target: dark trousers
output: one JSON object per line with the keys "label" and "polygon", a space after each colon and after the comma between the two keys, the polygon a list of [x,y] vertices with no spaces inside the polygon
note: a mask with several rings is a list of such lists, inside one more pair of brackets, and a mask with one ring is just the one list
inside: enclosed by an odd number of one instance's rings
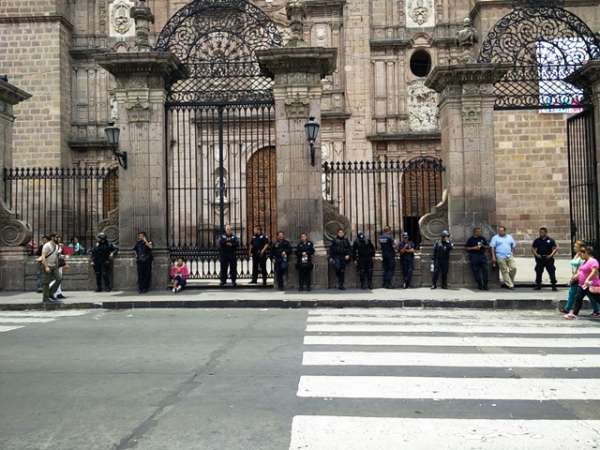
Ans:
{"label": "dark trousers", "polygon": [[410,286],[412,279],[414,267],[414,258],[404,257],[405,258],[401,258],[402,268],[405,286],[408,287]]}
{"label": "dark trousers", "polygon": [[151,283],[152,269],[152,260],[148,260],[144,261],[137,261],[138,281],[138,288],[139,292],[144,293],[149,291]]}
{"label": "dark trousers", "polygon": [[383,281],[384,287],[391,285],[394,276],[395,268],[395,256],[385,255],[383,257]]}
{"label": "dark trousers", "polygon": [[222,256],[220,259],[220,264],[221,268],[220,273],[220,280],[221,284],[225,284],[229,275],[233,284],[237,283],[236,282],[237,276],[237,260],[235,256]]}
{"label": "dark trousers", "polygon": [[554,258],[536,258],[535,273],[536,271],[536,286],[541,286],[542,282],[542,277],[545,269],[548,272],[550,279],[552,285],[555,286],[557,284],[556,275],[556,271]]}
{"label": "dark trousers", "polygon": [[362,289],[372,289],[373,285],[372,281],[373,273],[373,264],[372,260],[362,261],[358,260],[358,268],[360,283]]}
{"label": "dark trousers", "polygon": [[447,287],[447,283],[449,268],[449,259],[441,259],[434,262],[434,270],[432,282],[433,286],[437,286],[438,281],[441,275],[442,287],[445,288]]}
{"label": "dark trousers", "polygon": [[480,289],[486,289],[488,286],[489,273],[487,256],[483,255],[470,255],[469,257],[470,265],[474,278],[477,284]]}
{"label": "dark trousers", "polygon": [[578,286],[576,295],[575,296],[575,302],[573,310],[575,315],[578,315],[583,305],[583,301],[586,296],[589,298],[592,306],[593,312],[600,312],[600,294],[594,294],[589,291],[589,289],[584,289],[580,286]]}
{"label": "dark trousers", "polygon": [[181,276],[179,275],[175,277],[174,280],[177,284],[177,285],[183,289],[186,285],[187,284],[187,280]]}
{"label": "dark trousers", "polygon": [[339,288],[344,288],[346,261],[342,258],[334,258],[334,263],[335,271],[337,282],[337,284]]}
{"label": "dark trousers", "polygon": [[298,265],[299,285],[299,289],[305,289],[310,290],[311,286],[311,281],[313,266],[311,265],[306,266]]}
{"label": "dark trousers", "polygon": [[257,283],[259,270],[262,274],[263,284],[267,284],[267,267],[266,269],[267,257],[258,255],[260,256],[252,256],[252,282]]}
{"label": "dark trousers", "polygon": [[[277,288],[280,290],[284,290],[285,278],[286,273],[287,275],[287,263],[283,263],[280,261],[275,261],[275,277]],[[285,268],[281,266],[285,265]]]}
{"label": "dark trousers", "polygon": [[111,290],[110,267],[110,262],[95,262],[94,265],[94,272],[95,270],[97,289],[102,291],[104,283],[104,289]]}
{"label": "dark trousers", "polygon": [[[43,275],[42,273],[43,291],[43,297],[42,301],[45,302],[50,301],[54,296],[60,285],[62,280],[59,268],[56,266],[52,266],[54,267],[49,267],[49,271],[47,273],[42,266]],[[50,283],[52,285],[50,288]]]}

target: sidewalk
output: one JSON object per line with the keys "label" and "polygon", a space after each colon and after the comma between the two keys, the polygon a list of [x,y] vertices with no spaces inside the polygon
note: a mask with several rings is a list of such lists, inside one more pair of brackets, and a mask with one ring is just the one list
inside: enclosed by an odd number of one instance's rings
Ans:
{"label": "sidewalk", "polygon": [[[65,292],[67,298],[59,308],[94,308],[117,309],[142,308],[229,308],[237,307],[288,308],[340,307],[358,307],[469,308],[504,309],[556,309],[560,301],[566,300],[566,288],[553,293],[548,287],[541,291],[534,291],[530,288],[518,288],[513,291],[503,289],[485,292],[468,289],[434,290],[423,288],[405,290],[397,289],[392,290],[376,289],[372,291],[350,290],[345,291],[329,290],[306,292],[281,292],[271,289],[242,289],[190,289],[175,295],[168,291],[154,292],[144,295],[128,292],[97,293],[91,292]],[[41,294],[33,293],[13,293],[7,292],[0,295],[0,310],[42,309]]]}

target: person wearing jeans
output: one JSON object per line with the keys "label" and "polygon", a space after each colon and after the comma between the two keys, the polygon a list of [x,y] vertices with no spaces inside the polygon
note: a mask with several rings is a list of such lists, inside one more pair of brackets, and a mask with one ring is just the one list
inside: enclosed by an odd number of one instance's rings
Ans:
{"label": "person wearing jeans", "polygon": [[38,261],[41,263],[43,272],[43,297],[42,301],[46,304],[51,303],[62,303],[54,298],[56,292],[62,281],[58,264],[59,256],[59,249],[56,234],[50,234],[48,237],[48,242],[43,246],[41,255]]}
{"label": "person wearing jeans", "polygon": [[[577,240],[574,245],[574,258],[570,261],[570,265],[572,273],[572,276],[576,275],[580,267],[584,262],[581,256],[581,249],[585,248],[585,244],[582,240]],[[578,289],[578,283],[577,279],[571,279],[570,285],[568,293],[567,302],[564,308],[560,307],[559,309],[561,313],[567,313],[573,309],[575,303],[575,299]]]}
{"label": "person wearing jeans", "polygon": [[583,301],[586,296],[590,299],[593,311],[591,316],[595,318],[600,318],[600,279],[599,275],[600,263],[592,256],[593,250],[591,247],[584,247],[580,252],[583,263],[577,272],[573,277],[573,280],[577,280],[578,286],[573,308],[564,317],[569,320],[573,320],[578,316],[583,304]]}
{"label": "person wearing jeans", "polygon": [[503,282],[505,287],[512,290],[515,286],[515,279],[517,271],[515,261],[513,256],[513,252],[516,247],[516,243],[511,235],[507,234],[505,226],[500,226],[498,229],[498,234],[494,236],[490,242],[490,246],[492,250],[492,260],[493,266],[497,266],[499,267]]}

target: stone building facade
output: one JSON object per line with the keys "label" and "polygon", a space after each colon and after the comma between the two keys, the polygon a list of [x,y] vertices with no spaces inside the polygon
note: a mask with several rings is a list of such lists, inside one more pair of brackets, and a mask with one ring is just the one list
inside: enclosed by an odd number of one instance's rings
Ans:
{"label": "stone building facade", "polygon": [[[441,138],[438,120],[438,94],[424,85],[433,67],[459,63],[463,54],[456,35],[464,26],[464,19],[469,17],[476,31],[476,47],[482,43],[489,30],[514,7],[511,0],[305,0],[307,15],[304,27],[305,40],[311,45],[338,48],[336,71],[323,81],[321,147],[323,160],[338,161],[384,159],[410,159],[416,156],[441,156]],[[13,167],[47,166],[90,167],[115,164],[105,140],[104,127],[118,116],[114,78],[96,62],[96,57],[108,51],[125,52],[134,45],[135,25],[128,12],[139,0],[0,0],[0,72],[7,74],[10,82],[33,95],[30,100],[15,106],[14,151],[8,160]],[[497,222],[506,224],[519,240],[528,241],[536,234],[538,226],[547,225],[555,237],[565,245],[569,239],[569,203],[566,147],[566,115],[536,111],[494,112]],[[152,41],[167,22],[189,0],[146,0],[155,17],[151,32]],[[600,31],[600,0],[566,0],[565,7],[586,21],[592,30]],[[287,39],[290,33],[284,0],[251,0],[269,15]]]}

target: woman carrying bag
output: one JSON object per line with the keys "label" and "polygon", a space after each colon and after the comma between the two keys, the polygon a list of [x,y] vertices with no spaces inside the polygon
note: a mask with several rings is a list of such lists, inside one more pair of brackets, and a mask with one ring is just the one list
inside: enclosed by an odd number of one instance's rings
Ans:
{"label": "woman carrying bag", "polygon": [[564,317],[569,320],[576,319],[582,307],[584,298],[587,296],[590,300],[593,310],[592,317],[596,318],[600,317],[600,279],[599,274],[600,264],[592,255],[593,249],[590,247],[583,247],[580,252],[583,263],[577,272],[573,277],[573,280],[577,280],[578,286],[573,309],[568,312]]}

